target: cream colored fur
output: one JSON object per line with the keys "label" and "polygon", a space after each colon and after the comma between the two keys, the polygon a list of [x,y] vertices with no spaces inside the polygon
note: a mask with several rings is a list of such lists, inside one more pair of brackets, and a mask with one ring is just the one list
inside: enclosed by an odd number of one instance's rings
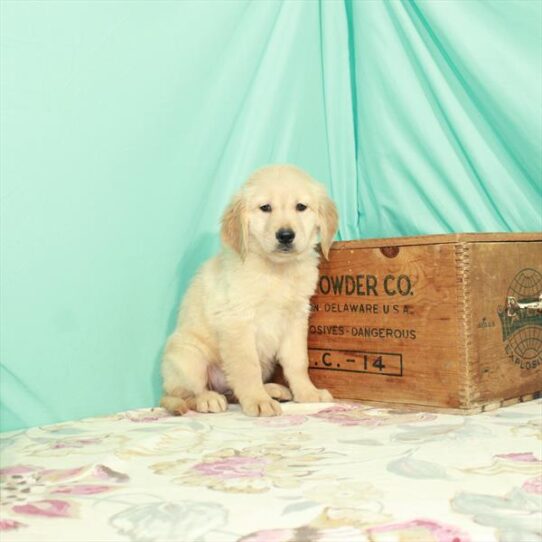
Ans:
{"label": "cream colored fur", "polygon": [[[310,298],[314,291],[318,276],[318,254],[314,248],[320,236],[322,252],[326,258],[337,227],[337,210],[322,187],[302,171],[292,166],[276,165],[257,170],[235,196],[223,216],[221,234],[224,247],[219,255],[205,263],[189,287],[180,309],[177,327],[166,345],[162,366],[164,395],[160,404],[171,412],[182,414],[190,408],[203,412],[221,412],[227,409],[227,395],[237,399],[246,415],[274,416],[281,413],[280,404],[274,399],[307,402],[328,401],[332,399],[328,391],[317,389],[308,377],[307,330]],[[291,228],[295,233],[292,251],[280,250],[275,233],[281,228]],[[277,361],[282,365],[290,389],[275,384],[265,384],[271,376]],[[259,208],[264,205],[271,205],[271,212],[264,212]],[[301,211],[295,207],[300,203],[308,208]]]}

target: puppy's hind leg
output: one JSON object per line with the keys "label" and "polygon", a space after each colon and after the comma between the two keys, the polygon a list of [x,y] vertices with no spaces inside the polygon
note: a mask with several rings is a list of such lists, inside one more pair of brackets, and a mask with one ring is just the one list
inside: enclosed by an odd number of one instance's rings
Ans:
{"label": "puppy's hind leg", "polygon": [[197,348],[189,344],[185,344],[180,334],[174,334],[167,343],[162,366],[162,373],[164,385],[164,395],[161,401],[161,405],[173,414],[184,414],[189,408],[201,412],[222,412],[227,410],[227,401],[225,396],[208,389],[208,361],[204,354]]}
{"label": "puppy's hind leg", "polygon": [[291,401],[293,398],[291,391],[285,386],[275,383],[265,383],[264,388],[269,395],[274,399],[281,401]]}
{"label": "puppy's hind leg", "polygon": [[164,394],[160,401],[160,406],[166,409],[170,413],[176,415],[182,415],[186,413],[189,409],[186,401],[180,397]]}

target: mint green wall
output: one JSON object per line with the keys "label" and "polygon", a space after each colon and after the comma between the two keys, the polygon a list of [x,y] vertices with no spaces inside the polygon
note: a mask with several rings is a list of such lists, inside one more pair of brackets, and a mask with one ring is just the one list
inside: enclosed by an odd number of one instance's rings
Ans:
{"label": "mint green wall", "polygon": [[159,360],[162,344],[173,326],[177,304],[198,265],[217,250],[218,217],[229,196],[253,168],[276,160],[296,163],[327,183],[340,208],[342,238],[464,231],[517,231],[542,229],[541,162],[542,122],[542,5],[538,2],[308,2],[298,1],[130,2],[2,1],[1,5],[1,330],[1,423],[4,430],[155,404],[159,395]]}
{"label": "mint green wall", "polygon": [[[441,1],[430,0],[413,2],[354,2],[349,5],[354,27],[352,33],[355,55],[354,78],[357,98],[356,116],[358,131],[358,227],[349,230],[353,233],[364,233],[371,237],[389,233],[404,235],[429,232],[542,230],[542,1],[462,0]],[[348,214],[354,216],[353,207]]]}

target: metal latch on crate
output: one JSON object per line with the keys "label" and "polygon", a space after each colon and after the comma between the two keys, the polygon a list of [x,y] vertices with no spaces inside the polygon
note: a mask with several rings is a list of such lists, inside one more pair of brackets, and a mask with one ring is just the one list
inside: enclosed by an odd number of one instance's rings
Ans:
{"label": "metal latch on crate", "polygon": [[506,306],[506,311],[508,316],[512,317],[525,312],[528,314],[537,313],[542,313],[542,292],[539,296],[538,300],[532,301],[518,301],[515,297],[511,296],[507,297]]}

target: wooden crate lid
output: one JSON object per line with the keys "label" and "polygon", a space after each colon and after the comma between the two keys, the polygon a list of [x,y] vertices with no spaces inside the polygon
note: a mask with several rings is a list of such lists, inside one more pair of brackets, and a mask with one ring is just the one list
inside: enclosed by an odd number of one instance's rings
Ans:
{"label": "wooden crate lid", "polygon": [[542,241],[542,232],[529,232],[525,233],[465,233],[443,234],[400,237],[356,240],[350,241],[335,241],[330,249],[335,250],[369,248],[376,248],[396,246],[430,245],[439,244],[464,243],[474,242],[478,243],[493,242],[523,242]]}

